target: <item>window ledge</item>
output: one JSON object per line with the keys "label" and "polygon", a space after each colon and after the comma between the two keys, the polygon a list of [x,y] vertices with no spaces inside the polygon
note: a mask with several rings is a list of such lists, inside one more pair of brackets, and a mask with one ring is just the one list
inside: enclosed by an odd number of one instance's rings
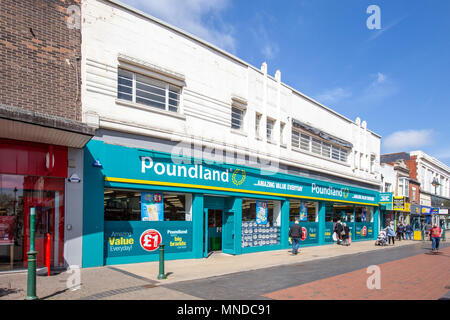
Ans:
{"label": "window ledge", "polygon": [[269,140],[268,138],[267,143],[274,145],[278,145],[276,144],[278,143],[273,140]]}
{"label": "window ledge", "polygon": [[239,130],[230,128],[232,129],[230,129],[231,133],[232,133],[247,137],[248,136],[246,132]]}
{"label": "window ledge", "polygon": [[262,141],[262,137],[260,136],[255,136],[255,139],[261,141]]}
{"label": "window ledge", "polygon": [[152,112],[161,114],[169,116],[183,120],[186,120],[186,116],[183,114],[178,113],[157,108],[129,101],[120,99],[116,99],[116,104],[121,105]]}
{"label": "window ledge", "polygon": [[280,147],[287,149],[285,148],[287,148],[287,144],[284,143],[280,143]]}

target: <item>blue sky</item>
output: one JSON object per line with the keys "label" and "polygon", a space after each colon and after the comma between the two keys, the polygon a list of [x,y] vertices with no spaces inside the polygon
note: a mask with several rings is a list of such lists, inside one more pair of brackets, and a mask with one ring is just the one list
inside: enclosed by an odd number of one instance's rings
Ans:
{"label": "blue sky", "polygon": [[[347,0],[343,1],[327,0],[175,0],[121,0],[123,2],[192,33],[230,52],[258,68],[266,60],[270,75],[281,69],[282,81],[353,120],[357,117],[367,121],[368,128],[382,136],[382,153],[422,150],[450,166],[450,18],[450,0],[407,0],[383,1]],[[369,5],[378,5],[381,15],[381,30],[370,30],[366,23],[371,14],[366,12]]]}

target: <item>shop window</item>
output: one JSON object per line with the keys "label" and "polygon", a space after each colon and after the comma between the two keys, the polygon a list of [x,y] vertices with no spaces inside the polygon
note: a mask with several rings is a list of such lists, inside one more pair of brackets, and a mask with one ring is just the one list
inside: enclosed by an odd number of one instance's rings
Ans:
{"label": "shop window", "polygon": [[148,192],[142,192],[119,190],[105,189],[104,196],[104,215],[105,221],[191,221],[190,206],[191,195],[187,194]]}
{"label": "shop window", "polygon": [[45,265],[46,236],[50,233],[52,250],[50,257],[51,266],[63,266],[64,260],[64,178],[51,178],[39,176],[7,175],[0,173],[0,272],[15,269],[24,269],[27,264],[27,253],[29,249],[29,228],[31,207],[35,209],[35,249],[38,253],[36,263],[39,268]]}
{"label": "shop window", "polygon": [[289,221],[294,223],[295,219],[299,219],[299,222],[305,221],[300,219],[300,211],[301,207],[305,206],[304,208],[306,211],[306,221],[310,222],[318,222],[318,203],[316,202],[302,201],[291,200],[290,202],[289,215]]}
{"label": "shop window", "polygon": [[336,203],[332,205],[332,209],[328,222],[336,222],[341,219],[341,222],[353,222],[353,205],[341,204],[336,204]]}
{"label": "shop window", "polygon": [[358,222],[373,222],[373,207],[361,206],[356,206],[355,209],[355,221]]}
{"label": "shop window", "polygon": [[[281,209],[281,205],[280,201],[269,201],[261,200],[243,199],[242,208],[242,242],[241,244],[243,248],[264,246],[271,245],[275,245],[280,243]],[[258,209],[267,205],[267,224],[258,224],[257,215],[257,200],[259,203]]]}

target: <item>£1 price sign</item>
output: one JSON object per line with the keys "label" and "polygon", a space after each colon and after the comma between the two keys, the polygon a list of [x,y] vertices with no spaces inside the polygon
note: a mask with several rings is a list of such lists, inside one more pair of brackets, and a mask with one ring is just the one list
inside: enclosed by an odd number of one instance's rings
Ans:
{"label": "\u00a31 price sign", "polygon": [[147,230],[143,232],[140,238],[140,244],[143,249],[150,252],[157,250],[162,240],[162,237],[160,233],[156,230],[150,229],[152,230]]}

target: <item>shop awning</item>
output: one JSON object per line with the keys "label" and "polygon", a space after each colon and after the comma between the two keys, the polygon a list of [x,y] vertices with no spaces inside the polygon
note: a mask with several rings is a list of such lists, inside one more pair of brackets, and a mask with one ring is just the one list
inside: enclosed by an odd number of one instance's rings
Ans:
{"label": "shop awning", "polygon": [[0,138],[28,141],[48,144],[65,146],[75,148],[83,148],[86,144],[95,134],[95,128],[79,122],[60,117],[52,116],[23,109],[0,104]]}

